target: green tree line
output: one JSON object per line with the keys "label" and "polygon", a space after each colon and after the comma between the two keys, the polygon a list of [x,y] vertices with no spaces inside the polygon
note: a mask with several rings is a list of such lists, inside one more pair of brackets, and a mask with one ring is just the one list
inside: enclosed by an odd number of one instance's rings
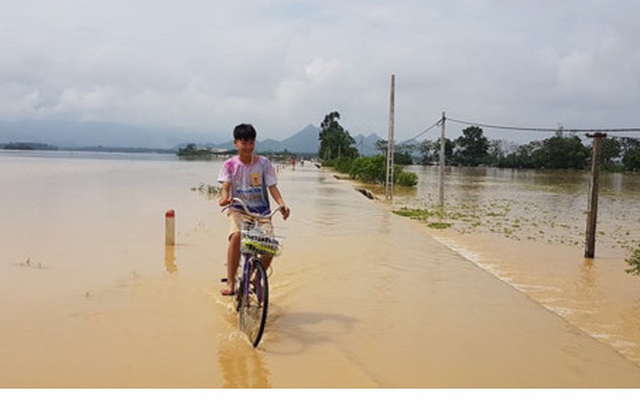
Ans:
{"label": "green tree line", "polygon": [[[454,139],[445,139],[445,158],[447,165],[472,166],[484,165],[505,168],[549,169],[585,169],[591,165],[592,149],[592,141],[573,134],[565,134],[560,127],[552,137],[520,145],[503,140],[490,140],[485,136],[482,127],[470,126],[463,130],[461,135]],[[361,157],[350,134],[339,124],[340,114],[335,111],[326,115],[321,124],[319,154],[325,165],[333,167],[340,171],[367,182],[384,183],[386,176],[385,156],[387,151],[387,141],[381,139],[376,145],[382,156]],[[603,142],[601,153],[602,168],[611,171],[640,171],[640,139],[625,137],[606,137]],[[394,184],[403,175],[402,166],[412,164],[414,160],[422,164],[434,164],[440,162],[440,138],[433,140],[426,140],[420,143],[395,145],[393,170]],[[410,185],[414,180],[404,174],[404,182]]]}
{"label": "green tree line", "polygon": [[[473,166],[486,165],[504,168],[555,169],[583,169],[591,165],[592,144],[589,140],[586,144],[580,137],[573,134],[567,135],[560,128],[552,137],[519,145],[502,140],[490,140],[484,136],[482,128],[475,126],[470,126],[463,130],[461,135],[455,139],[445,139],[445,158],[448,165]],[[606,137],[603,142],[601,153],[601,161],[604,169],[616,171],[640,171],[640,139],[624,137]],[[428,164],[439,162],[440,139],[436,140],[426,140],[412,148],[421,154],[421,163]]]}

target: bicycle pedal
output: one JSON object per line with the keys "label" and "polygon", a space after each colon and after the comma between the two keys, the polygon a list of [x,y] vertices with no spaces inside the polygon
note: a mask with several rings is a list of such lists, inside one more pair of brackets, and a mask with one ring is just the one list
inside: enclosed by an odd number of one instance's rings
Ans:
{"label": "bicycle pedal", "polygon": [[228,282],[228,278],[221,278],[221,282],[225,283]]}

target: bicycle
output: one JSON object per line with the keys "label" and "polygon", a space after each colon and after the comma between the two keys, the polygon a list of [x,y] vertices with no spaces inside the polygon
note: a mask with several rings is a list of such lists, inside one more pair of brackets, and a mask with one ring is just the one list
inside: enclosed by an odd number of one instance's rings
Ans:
{"label": "bicycle", "polygon": [[[280,210],[282,206],[277,207],[269,213],[265,215],[250,212],[245,203],[240,198],[232,198],[231,204],[224,207],[222,211],[229,209],[233,203],[238,203],[245,211],[240,211],[245,219],[242,223],[241,230],[241,242],[240,247],[242,256],[235,283],[234,294],[235,307],[239,317],[239,329],[246,334],[253,347],[257,347],[263,335],[267,320],[269,297],[268,277],[264,265],[263,259],[267,257],[271,258],[281,254],[283,238],[274,236],[271,221],[274,214]],[[226,283],[227,278],[221,280]]]}

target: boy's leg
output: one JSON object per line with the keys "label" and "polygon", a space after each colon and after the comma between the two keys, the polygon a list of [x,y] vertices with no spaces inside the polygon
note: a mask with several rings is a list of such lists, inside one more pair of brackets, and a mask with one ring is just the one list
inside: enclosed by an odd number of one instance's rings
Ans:
{"label": "boy's leg", "polygon": [[227,280],[226,284],[221,291],[221,294],[226,295],[234,295],[235,281],[237,270],[240,260],[240,244],[241,238],[240,231],[242,222],[242,218],[240,214],[236,212],[230,211],[228,215],[229,221],[229,240],[227,254]]}
{"label": "boy's leg", "polygon": [[225,286],[221,291],[221,294],[226,295],[234,295],[235,282],[236,274],[240,259],[240,234],[241,233],[237,232],[230,235],[227,256],[227,282]]}
{"label": "boy's leg", "polygon": [[273,259],[273,257],[269,255],[262,255],[261,258],[261,260],[265,270],[267,270],[270,266]]}

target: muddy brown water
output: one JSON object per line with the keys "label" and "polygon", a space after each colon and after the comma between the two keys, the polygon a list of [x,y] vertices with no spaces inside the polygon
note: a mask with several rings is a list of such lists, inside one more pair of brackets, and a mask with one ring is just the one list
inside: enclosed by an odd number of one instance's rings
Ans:
{"label": "muddy brown water", "polygon": [[[451,229],[430,231],[437,238],[475,263],[597,339],[610,345],[636,363],[640,363],[640,278],[624,272],[630,267],[625,260],[640,242],[640,174],[601,173],[595,259],[584,259],[590,173],[578,171],[524,171],[487,168],[448,168],[446,183],[446,208]],[[414,192],[396,197],[395,208],[419,206],[432,209],[438,186],[435,167],[412,167],[422,178],[420,187]]]}
{"label": "muddy brown water", "polygon": [[[638,342],[629,332],[635,331],[638,282],[618,272],[621,249],[606,250],[592,263],[585,263],[570,243],[548,243],[542,234],[523,229],[508,233],[477,229],[472,233],[463,223],[443,231],[392,213],[392,209],[413,204],[429,207],[433,199],[434,182],[429,171],[422,171],[427,178],[414,193],[398,194],[392,204],[362,196],[350,181],[341,180],[309,163],[279,171],[281,189],[293,212],[289,221],[276,220],[276,227],[286,239],[284,254],[275,260],[271,281],[271,307],[265,337],[258,349],[252,349],[239,331],[230,300],[217,294],[224,271],[226,221],[215,202],[194,188],[216,179],[220,162],[182,162],[166,156],[90,155],[4,152],[0,155],[3,233],[0,248],[0,387],[41,388],[57,387],[248,388],[420,388],[639,387],[640,369],[632,350]],[[164,246],[164,214],[170,208],[176,211],[177,244]],[[467,198],[467,205],[488,196],[487,191],[449,189],[452,198]],[[589,328],[589,315],[608,314],[618,312],[594,326],[617,326],[609,331]],[[470,185],[498,184],[485,176],[484,183],[472,180]],[[533,237],[527,241],[515,236],[522,234]]]}

